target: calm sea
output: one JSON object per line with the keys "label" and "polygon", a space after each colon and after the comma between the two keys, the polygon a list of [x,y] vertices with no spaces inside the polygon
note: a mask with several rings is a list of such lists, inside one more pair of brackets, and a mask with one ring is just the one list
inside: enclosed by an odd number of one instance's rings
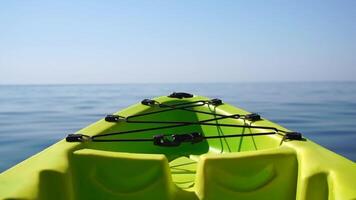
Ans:
{"label": "calm sea", "polygon": [[66,136],[109,114],[142,100],[142,99],[169,94],[173,91],[183,91],[215,98],[220,98],[225,102],[238,106],[252,112],[256,112],[267,118],[295,131],[301,132],[310,139],[356,162],[356,82],[319,82],[317,83],[230,83],[208,84],[126,84],[104,85],[61,85],[39,86],[34,85],[26,86],[0,86],[0,172],[40,151]]}

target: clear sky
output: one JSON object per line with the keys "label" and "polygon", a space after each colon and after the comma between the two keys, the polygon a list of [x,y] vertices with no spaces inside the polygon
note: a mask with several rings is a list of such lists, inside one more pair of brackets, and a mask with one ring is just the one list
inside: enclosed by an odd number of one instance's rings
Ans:
{"label": "clear sky", "polygon": [[259,1],[199,1],[195,0],[165,1],[130,1],[94,1],[85,0],[81,1],[0,1],[0,84],[110,83],[191,82],[227,82],[250,81],[356,81],[356,1],[301,0]]}

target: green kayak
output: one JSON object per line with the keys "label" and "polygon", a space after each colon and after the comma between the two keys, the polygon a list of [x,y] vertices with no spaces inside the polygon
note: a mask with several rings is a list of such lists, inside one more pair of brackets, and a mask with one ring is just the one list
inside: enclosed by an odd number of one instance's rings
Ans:
{"label": "green kayak", "polygon": [[211,99],[186,93],[172,93],[171,95],[148,99],[106,117],[74,134],[70,134],[64,139],[2,173],[0,177],[0,199],[15,200],[31,199],[46,200],[112,200],[116,199],[129,200],[149,199],[156,200],[162,199],[173,200],[231,200],[256,199],[289,200],[293,199],[304,200],[334,199],[339,200],[356,199],[356,167],[355,163],[308,140],[300,133],[291,131],[258,115],[230,105],[219,99]]}

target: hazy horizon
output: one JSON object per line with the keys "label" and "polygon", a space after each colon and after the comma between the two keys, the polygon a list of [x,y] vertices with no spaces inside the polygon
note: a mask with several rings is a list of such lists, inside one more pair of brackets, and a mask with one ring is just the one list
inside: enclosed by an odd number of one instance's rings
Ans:
{"label": "hazy horizon", "polygon": [[282,1],[274,0],[266,2],[258,1],[89,1],[15,1],[0,2],[0,85],[47,84],[71,84],[194,83],[259,82],[305,82],[356,81],[356,1],[336,1],[331,0],[321,1]]}
{"label": "hazy horizon", "polygon": [[267,84],[290,83],[316,83],[314,84],[333,83],[338,84],[338,83],[342,84],[347,83],[356,83],[356,80],[323,80],[319,81],[249,81],[227,82],[128,82],[106,83],[24,83],[6,84],[0,83],[0,86],[69,86],[74,85],[72,86],[81,85],[142,85],[149,84],[156,85],[154,84],[161,85],[165,85],[163,84],[172,85],[179,85],[200,84],[263,84],[263,83]]}

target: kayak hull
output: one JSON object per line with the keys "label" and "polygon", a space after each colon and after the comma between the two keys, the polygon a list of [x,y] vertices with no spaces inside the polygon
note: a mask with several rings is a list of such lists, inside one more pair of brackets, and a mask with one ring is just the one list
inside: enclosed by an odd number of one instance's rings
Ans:
{"label": "kayak hull", "polygon": [[[185,199],[189,200],[208,199],[340,199],[356,199],[356,167],[355,163],[308,140],[283,140],[283,136],[279,134],[244,137],[218,138],[194,143],[188,142],[175,146],[158,146],[150,142],[69,142],[62,140],[48,148],[7,170],[0,175],[0,199],[113,199]],[[200,132],[205,136],[262,133],[267,131],[259,128],[229,127],[191,124],[178,127],[102,137],[106,139],[122,139],[151,138],[160,134],[174,134]],[[142,123],[108,122],[103,119],[77,132],[83,134],[94,136],[137,129],[148,129],[162,126],[162,124]],[[136,120],[195,122],[210,119],[211,115],[183,110],[173,110],[168,112],[140,116]],[[197,111],[217,113],[222,115],[249,114],[244,110],[225,103],[221,105],[204,105],[192,108]],[[265,119],[252,122],[236,118],[229,118],[213,122],[219,124],[233,124],[274,127],[287,132],[287,129]],[[129,116],[161,110],[161,107],[137,104],[113,114],[123,116]],[[191,98],[182,98],[158,97],[155,101],[170,105],[209,100],[207,97],[195,96]]]}

